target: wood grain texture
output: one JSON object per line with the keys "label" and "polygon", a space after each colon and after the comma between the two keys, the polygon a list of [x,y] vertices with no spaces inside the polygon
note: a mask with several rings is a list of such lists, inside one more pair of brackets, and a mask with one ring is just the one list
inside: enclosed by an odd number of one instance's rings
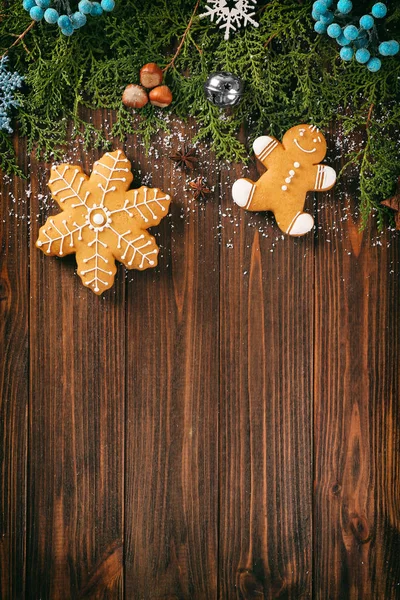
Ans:
{"label": "wood grain texture", "polygon": [[[28,338],[29,316],[29,267],[27,249],[29,245],[28,220],[29,205],[26,193],[27,180],[2,178],[0,174],[0,475],[1,481],[0,508],[0,598],[19,598],[24,596],[25,590],[26,474],[27,466],[27,424],[29,381],[29,349]],[[26,149],[24,143],[17,141],[17,151],[21,158],[21,165],[26,171],[27,165]]]}
{"label": "wood grain texture", "polygon": [[[399,291],[399,244],[396,238],[387,233],[379,240],[374,229],[361,234],[354,219],[354,190],[348,189],[351,205],[333,198],[321,208],[320,217],[326,225],[321,230],[315,256],[316,272],[315,299],[315,521],[314,559],[315,597],[323,599],[384,599],[400,597],[400,514],[399,507],[400,425],[399,350],[400,332]],[[332,138],[341,133],[333,131]]]}
{"label": "wood grain texture", "polygon": [[[221,247],[221,281],[220,406],[220,599],[235,598],[311,598],[312,507],[311,500],[312,478],[312,446],[311,441],[313,342],[313,237],[296,240],[283,238],[266,214],[249,214],[232,205],[230,191],[233,181],[242,174],[227,167],[222,174],[223,220]],[[251,178],[255,180],[260,176],[254,170]]]}
{"label": "wood grain texture", "polygon": [[[131,273],[127,293],[127,361],[126,482],[125,505],[130,508],[126,512],[126,598],[186,600],[194,598],[211,600],[216,597],[217,581],[217,511],[218,472],[217,453],[218,427],[218,264],[219,256],[218,233],[218,188],[205,205],[192,200],[190,193],[185,192],[185,174],[180,174],[164,154],[159,170],[153,170],[152,184],[172,192],[171,218],[165,220],[157,230],[157,238],[162,250],[158,268],[143,274]],[[209,185],[216,185],[217,174],[208,155]],[[136,159],[144,171],[147,159],[140,153]]]}
{"label": "wood grain texture", "polygon": [[[398,235],[385,232],[379,239],[373,229],[360,234],[353,216],[358,194],[349,186],[344,198],[332,192],[307,201],[317,218],[317,234],[294,240],[282,236],[270,215],[245,212],[231,203],[231,184],[244,170],[231,165],[218,165],[205,147],[200,148],[197,173],[203,173],[214,190],[206,203],[193,201],[186,185],[190,177],[178,171],[167,156],[196,133],[194,125],[171,122],[172,134],[163,134],[148,158],[137,138],[131,136],[124,150],[132,161],[136,186],[142,181],[173,193],[170,215],[153,232],[161,249],[158,268],[141,273],[119,267],[115,286],[101,298],[84,288],[75,272],[75,258],[49,258],[33,247],[40,226],[56,208],[47,189],[48,165],[33,160],[29,170],[23,142],[17,140],[19,159],[31,177],[28,181],[0,179],[0,476],[0,599],[247,600],[251,599],[394,600],[400,597],[400,330],[400,247]],[[71,143],[68,157],[90,171],[101,151],[83,152],[80,143]],[[94,122],[109,130],[112,113],[93,113]],[[339,132],[330,132],[331,149]],[[249,176],[259,177],[253,165]]]}
{"label": "wood grain texture", "polygon": [[[124,277],[118,276],[114,288],[99,300],[91,291],[83,287],[77,275],[74,256],[64,259],[48,258],[31,244],[31,265],[30,392],[27,572],[27,597],[35,599],[120,598],[123,593],[123,567],[122,560],[123,524],[125,373],[125,332]],[[54,213],[59,212],[53,200],[43,201],[50,196],[46,188],[48,170],[33,162],[31,169],[32,193],[32,239],[36,241],[39,227],[44,223],[50,209]],[[81,164],[88,173],[101,152],[84,153],[75,145],[70,158]]]}

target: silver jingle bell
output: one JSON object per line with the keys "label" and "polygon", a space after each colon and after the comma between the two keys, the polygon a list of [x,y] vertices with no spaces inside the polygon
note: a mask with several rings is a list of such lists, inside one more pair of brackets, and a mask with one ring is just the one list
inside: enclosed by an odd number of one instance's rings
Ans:
{"label": "silver jingle bell", "polygon": [[204,89],[206,97],[211,103],[219,107],[225,107],[236,106],[240,101],[243,94],[243,84],[240,78],[228,72],[217,72],[209,75],[204,85]]}

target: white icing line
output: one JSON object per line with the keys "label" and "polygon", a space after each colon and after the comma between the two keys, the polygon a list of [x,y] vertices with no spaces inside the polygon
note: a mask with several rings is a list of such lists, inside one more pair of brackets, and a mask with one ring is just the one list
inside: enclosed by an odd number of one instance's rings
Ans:
{"label": "white icing line", "polygon": [[301,147],[296,138],[295,137],[294,142],[296,145],[302,152],[307,153],[312,153],[316,152],[316,148],[315,148],[311,150],[307,150]]}
{"label": "white icing line", "polygon": [[124,242],[126,245],[124,252],[121,256],[121,260],[125,260],[129,251],[132,250],[132,255],[128,263],[129,267],[132,265],[137,253],[141,256],[142,260],[139,266],[140,270],[144,265],[146,259],[150,266],[154,266],[155,262],[149,258],[150,255],[159,253],[157,248],[149,252],[142,252],[143,248],[145,248],[152,244],[151,240],[146,241],[142,246],[137,246],[133,245],[142,240],[144,240],[146,236],[143,234],[132,240],[127,239],[125,236],[131,233],[130,230],[120,235],[113,227],[109,227],[118,238],[117,248],[122,248],[121,242]]}
{"label": "white icing line", "polygon": [[295,221],[300,214],[300,210],[295,216],[291,222],[287,230],[286,231],[286,232],[288,235]]}
{"label": "white icing line", "polygon": [[[58,253],[61,257],[63,254],[63,245],[66,238],[70,237],[70,242],[69,246],[73,248],[73,235],[79,231],[78,240],[82,238],[81,234],[82,230],[86,225],[80,226],[74,222],[73,224],[77,229],[69,229],[66,219],[62,223],[66,229],[66,233],[62,233],[62,232],[54,223],[53,219],[49,219],[51,226],[46,229],[48,230],[43,229],[42,231],[43,235],[47,238],[45,241],[38,240],[37,244],[39,248],[47,244],[49,245],[46,251],[47,255],[51,253],[52,246],[55,242],[60,241],[60,248]],[[53,228],[60,236],[53,237],[47,232]]]}
{"label": "white icing line", "polygon": [[265,159],[269,154],[271,154],[274,149],[278,146],[278,142],[277,142],[274,140],[272,140],[264,149],[260,154],[258,157],[261,161]]}

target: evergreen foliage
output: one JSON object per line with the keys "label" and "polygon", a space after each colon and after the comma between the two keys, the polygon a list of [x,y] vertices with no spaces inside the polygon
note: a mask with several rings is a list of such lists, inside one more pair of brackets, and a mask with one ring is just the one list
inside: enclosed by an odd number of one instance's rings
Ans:
{"label": "evergreen foliage", "polygon": [[[170,109],[160,110],[148,105],[139,112],[139,131],[148,146],[160,128],[167,129],[165,115],[168,110],[183,118],[193,116],[199,124],[198,138],[208,138],[219,159],[246,161],[250,152],[240,140],[238,134],[245,123],[250,141],[265,131],[279,137],[288,128],[302,121],[311,122],[321,127],[336,119],[342,121],[346,137],[361,133],[365,138],[360,148],[350,152],[344,162],[358,167],[360,181],[360,208],[364,225],[372,212],[382,226],[385,209],[378,203],[392,193],[399,172],[400,156],[400,60],[395,57],[386,59],[381,70],[373,74],[357,63],[343,63],[338,55],[336,44],[325,36],[317,36],[311,14],[312,0],[271,0],[259,3],[256,17],[260,24],[259,28],[248,27],[225,41],[219,29],[207,19],[194,18],[179,55],[166,74],[166,81],[175,96]],[[66,143],[68,121],[72,120],[87,144],[107,145],[105,134],[80,118],[80,107],[116,109],[117,119],[111,134],[122,139],[137,128],[137,120],[121,104],[122,91],[128,83],[137,82],[140,67],[147,62],[157,62],[162,68],[170,62],[194,10],[195,0],[117,0],[114,13],[90,21],[70,39],[60,35],[58,28],[43,23],[35,24],[24,39],[9,51],[10,63],[25,79],[25,94],[14,114],[20,133],[27,136],[29,151],[36,149],[43,157],[60,156]],[[209,72],[228,69],[243,78],[245,85],[244,99],[236,109],[222,112],[204,99],[203,84]],[[0,56],[29,25],[30,20],[20,0],[0,0]],[[0,168],[8,172],[17,171],[9,135],[0,131]],[[391,38],[400,39],[400,8],[391,1],[387,25]],[[354,13],[359,6],[361,14],[366,10],[365,0],[354,0]]]}

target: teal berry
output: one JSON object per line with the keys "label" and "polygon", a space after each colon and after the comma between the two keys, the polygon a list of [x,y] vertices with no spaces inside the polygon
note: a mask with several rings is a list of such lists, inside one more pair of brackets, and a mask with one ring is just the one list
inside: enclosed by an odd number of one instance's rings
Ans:
{"label": "teal berry", "polygon": [[72,26],[70,18],[66,15],[61,15],[58,20],[57,22],[59,27],[62,29],[68,29]]}
{"label": "teal berry", "polygon": [[59,14],[56,9],[51,8],[47,8],[44,13],[44,18],[47,23],[52,24],[56,24],[58,20],[59,16]]}
{"label": "teal berry", "polygon": [[341,46],[349,46],[351,43],[351,41],[347,39],[344,35],[342,35],[337,38],[336,37],[336,42]]}
{"label": "teal berry", "polygon": [[113,0],[101,0],[101,5],[102,9],[106,12],[112,12],[115,6],[115,1]]}
{"label": "teal berry", "polygon": [[32,7],[29,12],[31,19],[35,21],[39,21],[43,19],[44,13],[43,9],[36,5]]}
{"label": "teal berry", "polygon": [[327,12],[327,8],[325,4],[322,0],[317,0],[313,5],[313,13],[319,16],[326,13]]}
{"label": "teal berry", "polygon": [[398,42],[394,40],[383,42],[379,45],[379,53],[383,56],[392,56],[396,55],[399,51],[400,47]]}
{"label": "teal berry", "polygon": [[99,2],[92,2],[92,5],[90,13],[93,16],[98,16],[102,15],[103,11],[103,10]]}
{"label": "teal berry", "polygon": [[319,21],[327,26],[333,22],[334,20],[334,16],[332,12],[328,11],[323,16],[322,14],[319,18]]}
{"label": "teal berry", "polygon": [[314,30],[319,34],[323,34],[326,33],[327,29],[327,25],[325,24],[321,21],[317,21],[314,26]]}
{"label": "teal berry", "polygon": [[79,12],[80,12],[83,14],[89,14],[91,13],[92,3],[90,0],[80,0],[79,4],[78,5]]}
{"label": "teal berry", "polygon": [[361,28],[365,30],[371,30],[374,26],[374,22],[375,24],[374,18],[370,15],[365,15],[360,18],[360,19],[359,23]]}
{"label": "teal berry", "polygon": [[343,34],[347,40],[353,41],[358,38],[359,33],[358,28],[353,25],[349,25],[344,28],[343,33]]}
{"label": "teal berry", "polygon": [[361,48],[356,51],[355,57],[357,62],[361,64],[366,64],[369,60],[371,56],[369,51],[365,48]]}
{"label": "teal berry", "polygon": [[383,56],[390,56],[390,47],[389,42],[382,42],[379,46],[378,51],[379,49],[379,53]]}
{"label": "teal berry", "polygon": [[36,0],[36,5],[43,9],[46,9],[50,7],[50,0]]}
{"label": "teal berry", "polygon": [[60,22],[61,16],[58,22],[60,26],[61,32],[65,35],[71,35],[74,31],[74,27],[73,27],[71,19],[66,15],[62,15],[68,20],[66,21],[62,21],[62,25],[60,25]]}
{"label": "teal berry", "polygon": [[399,43],[395,40],[391,40],[387,43],[390,45],[390,56],[394,56],[395,55],[399,52],[400,47]]}
{"label": "teal berry", "polygon": [[340,51],[340,57],[345,61],[351,61],[354,55],[354,50],[350,47],[342,47]]}
{"label": "teal berry", "polygon": [[382,64],[380,59],[376,57],[372,57],[368,62],[366,66],[370,72],[378,72],[381,68],[381,66]]}
{"label": "teal berry", "polygon": [[377,2],[379,3],[374,4],[372,8],[372,15],[376,18],[383,18],[386,16],[387,12],[387,8],[385,4],[381,2]]}
{"label": "teal berry", "polygon": [[85,15],[78,11],[71,15],[71,21],[74,29],[78,29],[82,27],[86,24],[87,20],[86,15]]}
{"label": "teal berry", "polygon": [[316,11],[312,10],[312,18],[316,21],[320,20],[320,15],[314,12]]}
{"label": "teal berry", "polygon": [[349,14],[351,11],[353,7],[351,0],[339,0],[339,1],[337,5],[337,9],[340,13],[345,14]]}
{"label": "teal berry", "polygon": [[327,31],[328,36],[332,38],[339,38],[342,34],[342,29],[339,24],[335,23],[333,23],[328,26]]}
{"label": "teal berry", "polygon": [[23,8],[27,11],[29,12],[32,7],[36,6],[36,4],[35,0],[23,0]]}

